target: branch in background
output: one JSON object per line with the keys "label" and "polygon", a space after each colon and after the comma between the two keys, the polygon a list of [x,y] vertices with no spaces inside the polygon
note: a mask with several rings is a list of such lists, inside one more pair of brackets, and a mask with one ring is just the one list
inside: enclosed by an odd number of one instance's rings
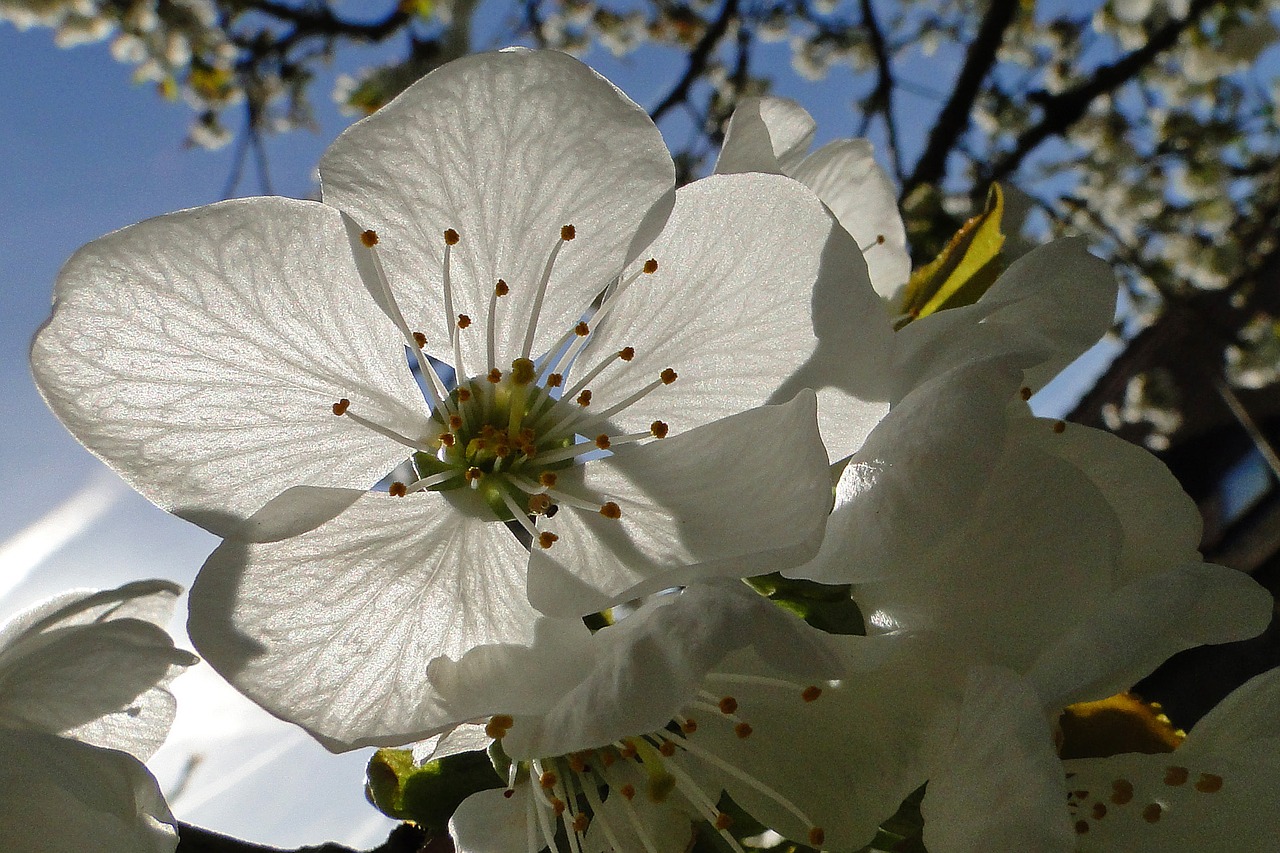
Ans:
{"label": "branch in background", "polygon": [[[179,822],[179,842],[176,853],[361,853],[351,848],[333,843],[328,843],[318,846],[307,846],[289,850],[256,844]],[[452,844],[447,837],[443,839],[428,839],[425,831],[411,824],[401,824],[391,831],[386,842],[366,853],[452,853]]]}
{"label": "branch in background", "polygon": [[872,0],[861,0],[862,22],[868,33],[868,39],[876,59],[878,80],[868,99],[863,123],[856,136],[865,136],[872,117],[878,112],[883,116],[889,148],[891,167],[900,186],[904,183],[904,174],[901,161],[901,153],[893,111],[893,95],[896,82],[894,78],[888,46],[873,7]]}
{"label": "branch in background", "polygon": [[717,45],[728,29],[730,23],[738,16],[738,0],[726,0],[719,15],[711,24],[690,53],[685,72],[668,94],[650,112],[651,119],[656,122],[673,108],[686,100],[694,82],[706,72],[711,55]]}
{"label": "branch in background", "polygon": [[941,111],[931,132],[926,146],[911,175],[903,185],[901,198],[907,198],[918,185],[938,183],[945,174],[946,162],[957,141],[968,129],[973,108],[982,83],[994,65],[1005,33],[1020,5],[1019,0],[993,0],[975,38],[969,45],[964,62],[950,97]]}
{"label": "branch in background", "polygon": [[1133,79],[1161,53],[1174,45],[1185,30],[1196,24],[1207,11],[1217,4],[1219,0],[1192,0],[1186,18],[1170,21],[1155,32],[1144,46],[1131,52],[1115,62],[1098,68],[1090,79],[1074,87],[1041,99],[1043,114],[1042,120],[1019,136],[1012,151],[995,160],[982,174],[976,185],[984,187],[991,182],[1004,179],[1019,167],[1028,154],[1048,138],[1063,134],[1082,117],[1095,99],[1114,91]]}

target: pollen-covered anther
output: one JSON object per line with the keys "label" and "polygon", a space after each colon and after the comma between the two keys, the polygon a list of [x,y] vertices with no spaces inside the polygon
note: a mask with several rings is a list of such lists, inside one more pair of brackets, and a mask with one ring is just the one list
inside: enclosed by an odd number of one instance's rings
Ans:
{"label": "pollen-covered anther", "polygon": [[530,384],[536,378],[536,366],[532,360],[525,358],[517,358],[512,363],[511,379],[514,384],[522,386]]}
{"label": "pollen-covered anther", "polygon": [[801,694],[802,700],[807,703],[815,701],[822,695],[822,689],[814,685],[810,685],[803,690]]}
{"label": "pollen-covered anther", "polygon": [[467,469],[464,473],[464,477],[468,483],[474,483],[483,477],[483,470],[477,467],[473,466]]}
{"label": "pollen-covered anther", "polygon": [[493,384],[499,384],[502,380],[502,372],[496,368],[492,368],[487,375],[487,381]]}
{"label": "pollen-covered anther", "polygon": [[595,438],[594,442],[599,449],[606,450],[610,448],[611,442],[608,435],[602,433]]}
{"label": "pollen-covered anther", "polygon": [[420,349],[426,346],[427,340],[426,336],[421,332],[413,332],[412,335],[416,345]]}
{"label": "pollen-covered anther", "polygon": [[447,246],[451,246],[456,245],[460,240],[460,236],[458,232],[452,228],[448,228],[443,233],[444,240]]}
{"label": "pollen-covered anther", "polygon": [[676,751],[676,746],[674,742],[668,740],[663,742],[659,747],[659,753],[665,757],[672,757]]}
{"label": "pollen-covered anther", "polygon": [[566,241],[572,241],[576,236],[576,231],[575,226],[571,224],[568,224],[561,227],[560,234],[561,240]]}
{"label": "pollen-covered anther", "polygon": [[555,542],[560,538],[555,534],[548,531],[544,531],[539,534],[538,540],[539,546],[545,550],[550,549]]}
{"label": "pollen-covered anther", "polygon": [[604,517],[608,519],[615,520],[621,517],[621,510],[618,504],[612,501],[608,501],[600,507],[599,513]]}
{"label": "pollen-covered anther", "polygon": [[508,788],[503,791],[504,798],[511,799],[514,795],[515,791]]}
{"label": "pollen-covered anther", "polygon": [[636,350],[631,346],[627,346],[616,353],[619,359],[629,362],[634,358]]}
{"label": "pollen-covered anther", "polygon": [[592,392],[589,390],[584,390],[577,397],[576,401],[579,406],[586,407],[590,405],[592,397]]}
{"label": "pollen-covered anther", "polygon": [[379,243],[379,238],[375,230],[366,230],[361,233],[360,238],[362,244],[367,248],[371,248]]}
{"label": "pollen-covered anther", "polygon": [[574,753],[569,756],[568,761],[571,770],[575,773],[584,773],[588,769],[584,759],[581,753]]}
{"label": "pollen-covered anther", "polygon": [[696,720],[692,718],[686,718],[680,725],[681,730],[684,734],[689,735],[694,733],[698,730],[698,725]]}
{"label": "pollen-covered anther", "polygon": [[1143,819],[1149,823],[1155,823],[1159,821],[1162,815],[1163,809],[1159,803],[1151,803],[1144,807],[1142,814]]}
{"label": "pollen-covered anther", "polygon": [[587,831],[589,824],[589,819],[585,813],[579,812],[574,818],[571,825],[573,830],[579,834],[583,834]]}
{"label": "pollen-covered anther", "polygon": [[545,771],[539,778],[539,784],[544,790],[552,790],[558,782],[558,777],[553,771]]}
{"label": "pollen-covered anther", "polygon": [[473,395],[469,389],[465,388],[459,388],[457,391],[458,401],[464,403],[470,401]]}
{"label": "pollen-covered anther", "polygon": [[452,433],[446,432],[439,435],[439,440],[440,444],[446,447],[452,447],[455,443],[455,437]]}
{"label": "pollen-covered anther", "polygon": [[1189,768],[1177,766],[1172,766],[1167,768],[1164,779],[1165,784],[1171,786],[1180,786],[1186,783],[1189,778]]}
{"label": "pollen-covered anther", "polygon": [[510,716],[505,714],[499,714],[491,717],[486,725],[485,730],[486,735],[491,738],[497,740],[503,738],[514,723],[514,719]]}
{"label": "pollen-covered anther", "polygon": [[585,337],[590,334],[590,326],[584,321],[579,321],[574,328],[575,335],[579,337]]}
{"label": "pollen-covered anther", "polygon": [[663,384],[668,385],[672,384],[678,377],[677,372],[671,368],[666,368],[661,372],[660,377]]}
{"label": "pollen-covered anther", "polygon": [[458,314],[457,327],[460,329],[467,329],[471,324],[471,318],[465,314]]}
{"label": "pollen-covered anther", "polygon": [[556,473],[549,471],[544,471],[539,476],[539,482],[543,487],[551,488],[555,486],[558,480],[558,477]]}
{"label": "pollen-covered anther", "polygon": [[825,840],[825,831],[820,827],[812,827],[808,833],[808,842],[811,847],[820,848]]}
{"label": "pollen-covered anther", "polygon": [[405,483],[399,481],[395,481],[390,484],[388,492],[393,497],[405,497],[407,494],[407,487]]}
{"label": "pollen-covered anther", "polygon": [[623,798],[629,801],[633,800],[636,794],[636,789],[632,784],[628,783],[620,787],[619,792],[623,797]]}
{"label": "pollen-covered anther", "polygon": [[650,258],[644,262],[642,269],[645,274],[652,274],[656,272],[658,268],[658,263],[656,259]]}
{"label": "pollen-covered anther", "polygon": [[668,424],[660,420],[655,420],[650,426],[650,432],[656,439],[663,439],[669,434],[669,428]]}
{"label": "pollen-covered anther", "polygon": [[551,504],[551,500],[546,494],[540,494],[531,495],[528,502],[528,507],[530,512],[535,515],[543,513]]}
{"label": "pollen-covered anther", "polygon": [[1112,786],[1111,803],[1118,805],[1125,805],[1132,801],[1134,794],[1134,787],[1132,783],[1127,780],[1121,779],[1113,782]]}
{"label": "pollen-covered anther", "polygon": [[1032,390],[1028,387],[1025,386],[1020,389],[1019,393],[1020,399],[1024,401],[1029,401],[1032,395]]}
{"label": "pollen-covered anther", "polygon": [[556,373],[550,373],[546,379],[546,388],[553,388],[560,387],[563,383],[563,378],[562,374]]}
{"label": "pollen-covered anther", "polygon": [[550,801],[553,813],[556,817],[560,817],[565,811],[567,807],[564,801],[557,797],[552,797]]}
{"label": "pollen-covered anther", "polygon": [[628,760],[634,757],[637,753],[637,749],[633,742],[627,739],[619,750],[620,756],[624,759]]}
{"label": "pollen-covered anther", "polygon": [[734,725],[734,734],[740,739],[747,739],[752,735],[753,729],[747,722],[740,722]]}
{"label": "pollen-covered anther", "polygon": [[495,285],[494,292],[496,296],[501,297],[507,295],[510,289],[507,283],[502,279],[498,279]]}
{"label": "pollen-covered anther", "polygon": [[738,707],[738,702],[733,696],[725,696],[719,700],[718,706],[721,713],[727,715],[735,713]]}
{"label": "pollen-covered anther", "polygon": [[1052,430],[1055,434],[1059,434],[1063,433],[1066,429],[1066,423],[1061,420],[1056,420],[1052,426]]}
{"label": "pollen-covered anther", "polygon": [[350,400],[346,398],[342,398],[333,404],[332,409],[334,415],[340,416],[346,413],[350,405]]}
{"label": "pollen-covered anther", "polygon": [[714,825],[717,830],[727,830],[733,826],[733,820],[731,816],[723,812],[718,812],[715,818]]}
{"label": "pollen-covered anther", "polygon": [[1107,812],[1107,808],[1105,804],[1101,802],[1095,802],[1091,809],[1091,813],[1094,819],[1100,820],[1106,816]]}
{"label": "pollen-covered anther", "polygon": [[463,425],[463,420],[461,416],[455,414],[449,416],[449,425],[452,431],[458,431]]}
{"label": "pollen-covered anther", "polygon": [[1222,776],[1216,774],[1206,773],[1202,773],[1194,786],[1196,790],[1202,793],[1214,793],[1220,791],[1224,785],[1224,780]]}

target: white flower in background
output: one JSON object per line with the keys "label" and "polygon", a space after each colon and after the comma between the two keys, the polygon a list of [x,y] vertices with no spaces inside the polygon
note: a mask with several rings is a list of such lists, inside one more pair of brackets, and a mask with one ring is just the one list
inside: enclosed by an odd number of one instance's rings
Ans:
{"label": "white flower in background", "polygon": [[13,853],[173,851],[177,843],[174,820],[153,777],[142,764],[162,742],[174,715],[174,701],[164,685],[195,657],[176,648],[160,625],[168,623],[179,588],[164,581],[143,581],[109,591],[65,593],[24,612],[0,627],[0,837]]}
{"label": "white flower in background", "polygon": [[[77,252],[58,278],[54,314],[33,343],[32,367],[45,399],[78,438],[157,504],[228,537],[193,587],[190,631],[199,649],[238,688],[275,713],[305,726],[332,746],[403,742],[492,710],[442,696],[441,665],[457,680],[522,667],[531,710],[554,697],[569,673],[539,672],[560,659],[540,650],[573,647],[585,629],[569,620],[541,620],[531,606],[573,617],[706,574],[750,575],[809,559],[820,540],[830,500],[826,455],[817,432],[812,387],[819,388],[821,426],[842,425],[860,405],[874,416],[891,331],[866,277],[859,249],[807,189],[778,175],[718,176],[674,192],[671,159],[645,112],[584,66],[563,54],[505,50],[450,62],[341,136],[321,160],[323,204],[277,199],[246,199],[164,216],[111,234]],[[840,408],[826,407],[831,389],[809,377],[839,372]],[[510,520],[525,528],[532,557],[507,528]],[[389,491],[365,491],[395,470]],[[406,364],[406,349],[421,374],[421,388]]]}
{"label": "white flower in background", "polygon": [[[892,638],[839,637],[819,632],[736,580],[693,584],[677,594],[656,597],[615,625],[599,630],[579,651],[576,664],[583,678],[542,715],[496,715],[486,728],[512,759],[507,788],[474,794],[456,812],[450,827],[461,851],[557,848],[554,837],[561,823],[571,849],[673,851],[686,850],[691,838],[691,820],[706,819],[734,850],[730,816],[718,810],[722,790],[768,826],[803,844],[831,849],[855,849],[870,841],[879,825],[925,778],[923,768],[940,697],[912,648]],[[469,738],[459,738],[434,754],[478,746]]]}

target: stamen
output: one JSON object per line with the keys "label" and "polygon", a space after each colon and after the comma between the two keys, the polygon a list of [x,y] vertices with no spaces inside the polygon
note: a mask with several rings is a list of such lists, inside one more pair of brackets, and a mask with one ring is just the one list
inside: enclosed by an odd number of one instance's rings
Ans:
{"label": "stamen", "polygon": [[495,336],[497,299],[509,293],[509,287],[503,279],[498,279],[490,298],[488,316],[487,341],[487,361],[486,368],[491,371],[496,365],[496,345]]}
{"label": "stamen", "polygon": [[460,330],[468,328],[472,322],[469,316],[465,314],[458,314],[457,326]]}
{"label": "stamen", "polygon": [[733,696],[725,696],[719,700],[718,706],[721,713],[727,715],[734,714],[738,708],[738,702]]}
{"label": "stamen", "polygon": [[[666,764],[663,769],[676,780],[677,787],[719,833],[736,853],[745,853],[737,841],[727,830],[731,821],[721,821],[722,817],[727,818],[728,816],[719,811],[708,795],[680,768],[673,764]],[[663,747],[671,746],[671,753],[662,753],[665,755],[674,753],[677,744],[668,736],[658,731],[657,736],[663,739]]]}
{"label": "stamen", "polygon": [[391,483],[388,490],[388,494],[393,497],[404,497],[407,495],[408,491],[406,484],[400,481],[396,481]]}
{"label": "stamen", "polygon": [[619,403],[595,415],[596,421],[605,421],[642,399],[659,387],[672,384],[678,376],[673,369],[667,367],[658,378]]}
{"label": "stamen", "polygon": [[507,493],[505,489],[499,489],[499,493],[504,503],[514,518],[529,535],[533,539],[540,539],[539,533],[528,517],[527,510],[521,509],[512,497]]}
{"label": "stamen", "polygon": [[[587,373],[570,389],[564,392],[564,397],[574,397],[596,378],[604,369],[617,360],[630,361],[634,356],[634,348],[628,347],[606,357]],[[630,352],[630,357],[623,357],[626,352]]]}
{"label": "stamen", "polygon": [[524,342],[521,357],[528,359],[532,349],[537,322],[539,318],[547,287],[556,260],[565,243],[575,238],[576,234],[573,225],[566,225],[561,228],[560,238],[552,250],[546,263],[536,291]]}
{"label": "stamen", "polygon": [[595,785],[589,782],[585,782],[580,786],[590,807],[596,824],[600,827],[609,843],[612,850],[616,851],[624,849],[620,843],[618,838],[606,817],[603,808],[603,804]]}
{"label": "stamen", "polygon": [[540,547],[546,550],[550,549],[555,542],[560,538],[555,534],[548,531],[544,531],[538,535],[537,539]]}
{"label": "stamen", "polygon": [[[810,832],[810,839],[813,840],[815,831],[820,834],[821,831],[806,814],[788,799],[772,788],[754,777],[699,746],[691,740],[682,740],[679,746],[694,756],[711,764],[760,792],[794,815],[801,823],[812,828]],[[819,846],[823,838],[819,837],[814,846]]]}
{"label": "stamen", "polygon": [[608,501],[600,507],[599,512],[602,516],[608,519],[615,520],[620,518],[622,513],[620,507],[616,502]]}
{"label": "stamen", "polygon": [[361,425],[402,445],[418,451],[431,453],[434,449],[427,442],[411,439],[391,429],[368,420],[350,411],[350,401],[344,398],[333,405],[333,411],[335,415],[346,417]]}
{"label": "stamen", "polygon": [[455,315],[451,284],[451,248],[458,243],[460,239],[458,232],[451,228],[444,231],[445,249],[443,259],[443,273],[444,307],[446,318],[446,323],[450,331],[450,338],[454,353],[454,364],[455,376],[460,378],[467,375],[462,361],[459,330],[462,326],[460,322],[456,324],[451,320]]}
{"label": "stamen", "polygon": [[429,489],[431,487],[455,478],[464,474],[461,470],[454,468],[449,470],[427,476],[410,483],[407,487],[407,492],[414,492],[425,489]]}

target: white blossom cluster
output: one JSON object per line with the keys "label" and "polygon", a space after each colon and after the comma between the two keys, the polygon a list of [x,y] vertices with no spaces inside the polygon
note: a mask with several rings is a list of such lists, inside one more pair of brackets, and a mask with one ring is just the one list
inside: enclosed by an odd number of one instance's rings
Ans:
{"label": "white blossom cluster", "polygon": [[[344,132],[321,158],[321,201],[248,198],[160,216],[90,242],[59,273],[52,314],[32,344],[32,369],[45,400],[73,434],[154,503],[223,537],[190,590],[189,633],[200,654],[243,694],[334,750],[411,744],[420,762],[487,748],[498,784],[464,800],[448,825],[459,851],[687,851],[700,825],[738,852],[746,845],[727,803],[794,845],[860,851],[923,784],[923,842],[931,852],[1266,849],[1280,826],[1277,675],[1252,680],[1160,755],[1123,751],[1066,760],[1062,710],[1114,697],[1179,649],[1255,636],[1268,624],[1274,601],[1252,578],[1200,560],[1197,509],[1156,459],[1107,433],[1032,416],[1026,400],[1110,327],[1117,292],[1111,270],[1076,239],[1053,241],[1018,257],[978,298],[939,311],[917,302],[894,188],[864,139],[842,139],[810,152],[815,122],[792,101],[751,98],[734,113],[713,175],[676,189],[674,161],[645,111],[566,53],[513,49],[450,61]],[[0,724],[8,727],[12,672],[71,670],[58,691],[91,698],[111,691],[79,676],[85,653],[25,639],[60,622],[35,614],[0,638]],[[760,592],[798,582],[821,584],[863,615],[855,634],[823,631]],[[67,849],[174,850],[171,815],[150,797],[122,827],[155,841]],[[61,836],[87,845],[92,821],[57,779]],[[17,791],[0,812],[0,838],[49,801]],[[155,693],[171,670],[151,668],[124,703]],[[51,663],[10,664],[9,653],[39,646]],[[121,706],[97,703],[84,726]]]}

